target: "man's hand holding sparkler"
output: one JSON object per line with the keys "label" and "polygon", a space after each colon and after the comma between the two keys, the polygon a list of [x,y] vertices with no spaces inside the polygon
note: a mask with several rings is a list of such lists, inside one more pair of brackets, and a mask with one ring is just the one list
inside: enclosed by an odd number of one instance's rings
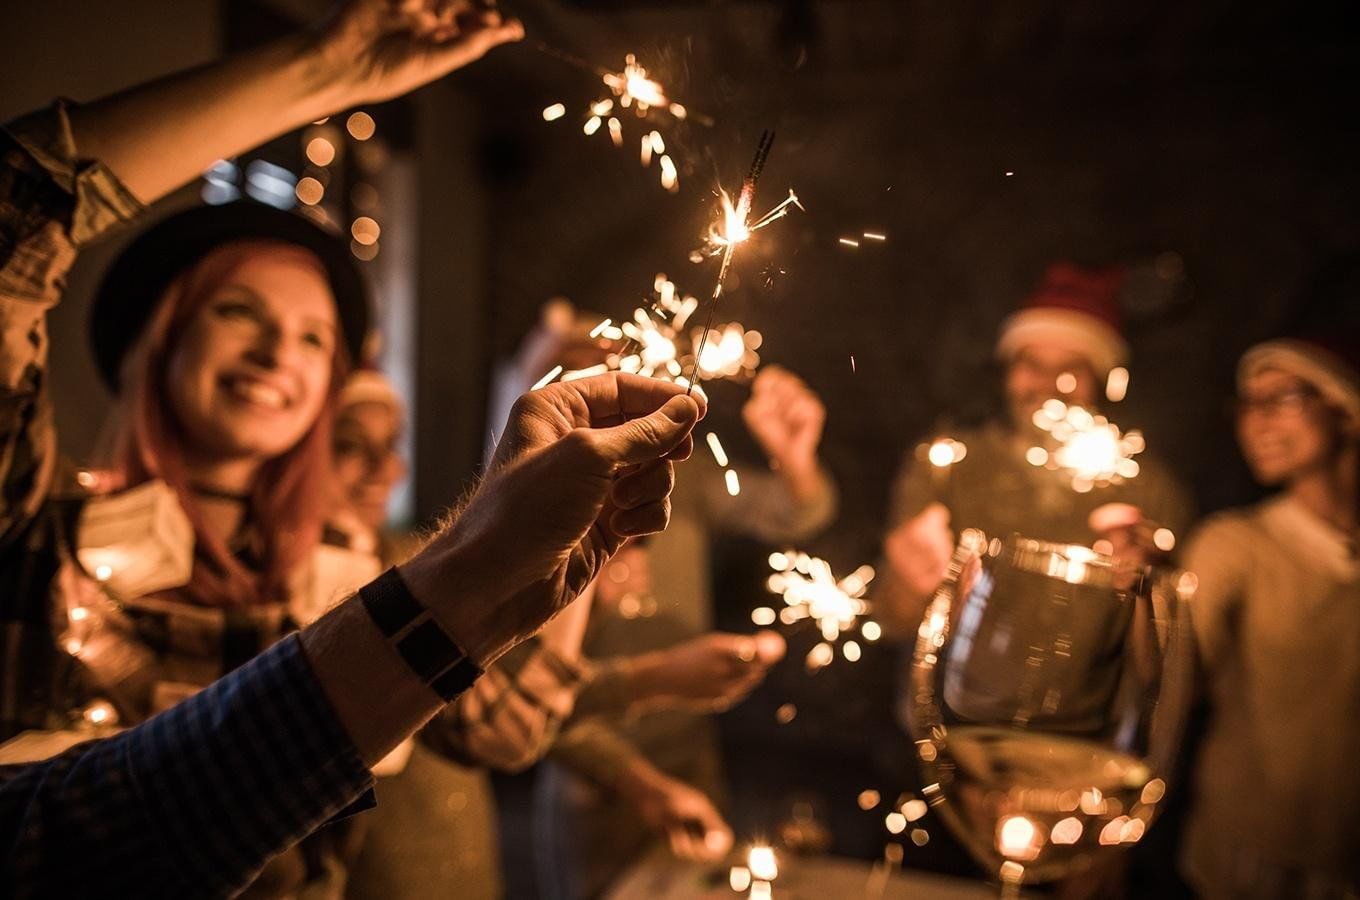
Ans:
{"label": "man's hand holding sparkler", "polygon": [[818,396],[796,374],[777,366],[767,366],[760,371],[753,382],[751,396],[742,411],[745,424],[798,497],[811,496],[824,488],[824,478],[818,462],[817,451],[822,435],[826,415],[825,408]]}
{"label": "man's hand holding sparkler", "polygon": [[679,859],[702,862],[714,862],[721,859],[731,850],[734,840],[732,830],[708,796],[693,786],[664,774],[639,755],[629,763],[616,787],[650,826],[665,833],[672,851]]}
{"label": "man's hand holding sparkler", "polygon": [[[702,397],[686,397],[678,385],[625,374],[610,374],[551,386],[525,395],[515,404],[486,477],[454,521],[423,551],[400,568],[412,593],[432,608],[450,634],[464,642],[464,650],[483,666],[537,629],[579,595],[628,538],[664,530],[669,518],[669,494],[674,482],[673,461],[689,457],[693,444],[689,433],[707,410]],[[481,602],[456,602],[455,597],[476,597]]]}
{"label": "man's hand holding sparkler", "polygon": [[345,73],[342,82],[348,87],[347,105],[391,99],[437,79],[476,60],[498,45],[523,39],[523,27],[516,19],[504,20],[500,13],[466,0],[352,0],[339,8],[322,30],[319,40],[320,57],[336,73]]}

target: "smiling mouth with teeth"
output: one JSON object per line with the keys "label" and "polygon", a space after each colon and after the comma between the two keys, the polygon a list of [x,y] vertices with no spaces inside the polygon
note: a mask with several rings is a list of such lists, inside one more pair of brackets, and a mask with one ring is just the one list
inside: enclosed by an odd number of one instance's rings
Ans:
{"label": "smiling mouth with teeth", "polygon": [[258,406],[273,410],[282,410],[291,405],[287,396],[277,388],[256,380],[245,378],[236,378],[230,380],[227,385],[230,392],[236,398]]}

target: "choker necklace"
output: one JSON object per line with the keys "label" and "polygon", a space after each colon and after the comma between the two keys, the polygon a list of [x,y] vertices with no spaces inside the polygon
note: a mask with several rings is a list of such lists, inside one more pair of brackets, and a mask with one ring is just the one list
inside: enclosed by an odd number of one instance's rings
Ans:
{"label": "choker necklace", "polygon": [[251,498],[250,493],[238,493],[206,485],[190,483],[189,487],[191,492],[197,496],[213,499],[245,504],[249,502]]}

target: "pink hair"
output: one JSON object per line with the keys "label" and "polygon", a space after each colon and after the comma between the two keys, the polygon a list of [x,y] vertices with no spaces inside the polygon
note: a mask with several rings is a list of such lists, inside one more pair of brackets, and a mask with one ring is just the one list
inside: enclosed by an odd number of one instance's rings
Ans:
{"label": "pink hair", "polygon": [[112,441],[112,481],[125,489],[158,478],[174,489],[195,531],[195,562],[191,579],[184,592],[190,600],[208,606],[241,606],[286,601],[289,575],[318,545],[324,523],[327,491],[332,478],[331,432],[340,392],[351,363],[342,344],[337,344],[326,401],[315,422],[293,447],[264,463],[252,485],[247,516],[260,540],[259,569],[251,569],[235,557],[224,541],[207,530],[185,466],[186,435],[172,412],[166,385],[169,362],[186,329],[210,297],[246,260],[265,255],[310,265],[325,275],[319,260],[305,249],[277,241],[243,240],[222,244],[170,283],[137,346],[124,361],[122,372],[121,413]]}

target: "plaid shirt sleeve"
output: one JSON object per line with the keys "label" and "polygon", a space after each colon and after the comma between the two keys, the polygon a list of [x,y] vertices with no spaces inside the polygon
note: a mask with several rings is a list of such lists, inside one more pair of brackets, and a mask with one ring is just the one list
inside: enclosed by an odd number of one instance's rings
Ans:
{"label": "plaid shirt sleeve", "polygon": [[374,781],[316,680],[295,634],[188,700],[137,727],[111,738],[80,745],[50,760],[29,766],[0,768],[0,882],[10,896],[229,896],[245,887],[269,859],[364,798]]}
{"label": "plaid shirt sleeve", "polygon": [[0,545],[15,538],[38,511],[51,483],[56,457],[56,439],[46,381],[48,346],[46,314],[59,300],[79,247],[140,214],[144,208],[111,171],[97,161],[81,159],[71,129],[65,101],[0,127]]}

